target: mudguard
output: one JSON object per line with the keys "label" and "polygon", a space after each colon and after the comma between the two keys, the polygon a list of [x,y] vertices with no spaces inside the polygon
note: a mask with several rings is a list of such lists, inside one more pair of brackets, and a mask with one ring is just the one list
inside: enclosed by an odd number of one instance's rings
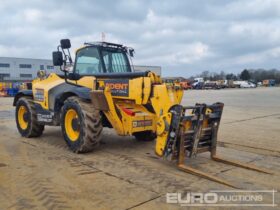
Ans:
{"label": "mudguard", "polygon": [[19,98],[23,96],[29,96],[33,98],[33,94],[32,90],[21,90],[15,95],[13,103],[13,106],[15,106]]}
{"label": "mudguard", "polygon": [[51,91],[49,94],[49,97],[50,105],[49,109],[55,111],[55,112],[60,110],[60,109],[63,105],[64,101],[69,97],[74,96],[76,96],[84,100],[88,100],[89,101],[91,100],[90,93],[91,89],[86,87],[78,87],[69,85],[65,86],[64,87],[63,89],[62,87],[55,91]]}

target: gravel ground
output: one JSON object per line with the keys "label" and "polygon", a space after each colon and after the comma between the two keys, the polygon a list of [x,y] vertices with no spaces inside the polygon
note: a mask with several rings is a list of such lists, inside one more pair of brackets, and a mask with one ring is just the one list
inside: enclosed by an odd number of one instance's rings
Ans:
{"label": "gravel ground", "polygon": [[[187,209],[177,204],[166,204],[166,193],[183,192],[208,192],[212,190],[233,190],[228,187],[188,174],[178,171],[174,165],[156,157],[153,152],[154,142],[138,142],[132,137],[119,137],[111,129],[104,129],[101,145],[94,152],[84,155],[74,154],[68,150],[62,137],[59,127],[47,127],[42,137],[31,139],[21,138],[17,132],[14,117],[14,107],[11,106],[13,98],[0,98],[0,209],[119,209]],[[208,154],[199,155],[196,159],[188,160],[187,164],[221,178],[228,180],[244,190],[278,190],[280,186],[280,146],[279,142],[280,130],[280,88],[259,88],[255,89],[201,90],[185,91],[183,105],[192,105],[197,102],[204,103],[225,102],[225,107],[219,135],[219,142],[218,153],[225,157],[251,163],[275,171],[274,175],[268,175],[215,162],[209,159]],[[270,196],[264,196],[264,201],[271,202]],[[275,202],[279,203],[280,196],[276,193]],[[256,209],[256,207],[241,207],[245,209]],[[213,207],[202,207],[206,209],[216,209]],[[260,209],[272,209],[269,207],[260,207]]]}

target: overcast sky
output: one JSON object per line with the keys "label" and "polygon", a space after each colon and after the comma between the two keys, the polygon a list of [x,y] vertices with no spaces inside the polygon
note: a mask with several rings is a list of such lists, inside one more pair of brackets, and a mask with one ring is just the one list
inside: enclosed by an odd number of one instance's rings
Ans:
{"label": "overcast sky", "polygon": [[279,68],[280,64],[280,0],[274,0],[231,1],[225,0],[197,0],[189,1],[163,0],[157,1],[141,0],[104,0],[100,1],[86,0],[71,1],[61,0],[0,0],[0,56],[14,57],[46,58],[51,60],[51,52],[55,49],[61,38],[71,38],[73,47],[72,52],[86,41],[101,41],[101,31],[106,33],[106,41],[117,42],[134,47],[136,51],[134,64],[162,66],[164,76],[176,75],[188,76],[200,73],[205,70],[213,71],[238,72],[245,68]]}

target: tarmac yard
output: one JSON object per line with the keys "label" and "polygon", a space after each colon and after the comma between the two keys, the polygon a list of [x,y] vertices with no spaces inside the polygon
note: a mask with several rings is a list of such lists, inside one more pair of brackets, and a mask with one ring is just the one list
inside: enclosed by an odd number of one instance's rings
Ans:
{"label": "tarmac yard", "polygon": [[[71,152],[67,147],[62,137],[59,127],[46,127],[42,137],[30,139],[21,138],[17,132],[12,104],[13,98],[0,98],[0,209],[118,209],[122,210],[127,209],[187,209],[177,204],[167,204],[166,199],[166,193],[209,192],[213,190],[233,190],[232,188],[201,178],[177,170],[175,165],[156,157],[154,153],[154,142],[138,142],[132,137],[119,137],[112,130],[104,129],[101,145],[92,153],[79,155]],[[243,190],[280,190],[280,88],[257,88],[252,89],[198,90],[186,91],[183,102],[184,105],[192,105],[196,103],[213,103],[219,101],[225,103],[225,107],[219,132],[219,140],[218,154],[226,158],[254,164],[274,171],[273,175],[261,173],[215,162],[205,153],[192,160],[187,159],[187,163],[198,169],[229,181]],[[277,192],[274,199],[279,209],[279,192]],[[269,194],[263,198],[268,203],[273,203]],[[238,207],[238,209],[256,209],[256,207]],[[217,207],[199,207],[206,209],[216,209]],[[233,207],[218,207],[225,210]],[[264,206],[258,209],[272,209]]]}

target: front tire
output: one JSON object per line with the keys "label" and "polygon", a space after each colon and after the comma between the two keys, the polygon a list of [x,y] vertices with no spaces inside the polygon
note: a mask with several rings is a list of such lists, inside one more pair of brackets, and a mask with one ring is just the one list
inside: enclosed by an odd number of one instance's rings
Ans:
{"label": "front tire", "polygon": [[91,103],[86,102],[77,97],[70,97],[64,102],[64,106],[62,108],[61,121],[61,125],[64,138],[67,144],[72,151],[76,153],[83,153],[90,152],[100,143],[102,128],[103,130],[101,116],[98,110],[95,110]]}
{"label": "front tire", "polygon": [[31,98],[23,97],[17,101],[16,106],[16,120],[17,128],[21,136],[29,138],[33,137],[37,137],[41,136],[44,130],[44,125],[40,125],[37,120],[36,112],[33,100]]}

